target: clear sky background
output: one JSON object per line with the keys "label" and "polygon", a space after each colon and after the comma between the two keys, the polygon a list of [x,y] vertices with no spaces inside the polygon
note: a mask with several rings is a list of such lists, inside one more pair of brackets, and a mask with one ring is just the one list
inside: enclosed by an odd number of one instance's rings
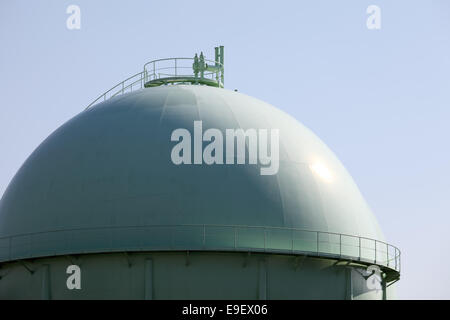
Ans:
{"label": "clear sky background", "polygon": [[[450,298],[450,44],[450,1],[386,1],[380,0],[316,1],[131,1],[43,0],[35,1],[1,0],[0,9],[0,196],[13,176],[32,151],[56,128],[81,111],[94,99],[112,86],[142,69],[144,63],[153,59],[178,56],[191,57],[200,50],[213,60],[215,45],[225,45],[225,86],[270,103],[290,114],[315,132],[337,155],[352,175],[378,219],[388,241],[402,249],[402,277],[398,287],[399,297],[405,299]],[[73,3],[81,8],[81,30],[68,30],[66,8]],[[381,7],[381,30],[368,30],[366,9],[371,4]]]}

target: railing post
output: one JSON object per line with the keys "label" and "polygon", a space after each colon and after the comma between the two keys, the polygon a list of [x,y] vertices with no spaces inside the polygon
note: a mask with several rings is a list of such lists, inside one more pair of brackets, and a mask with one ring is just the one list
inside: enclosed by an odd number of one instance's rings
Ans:
{"label": "railing post", "polygon": [[9,237],[9,260],[12,260],[12,237]]}
{"label": "railing post", "polygon": [[170,249],[173,249],[174,247],[174,238],[173,233],[174,235],[174,230],[175,226],[168,227],[170,228],[170,239],[171,237],[170,243],[170,247],[171,245]]}
{"label": "railing post", "polygon": [[177,60],[175,57],[175,76],[177,76]]}
{"label": "railing post", "polygon": [[361,237],[358,237],[359,241],[359,260],[361,260]]}
{"label": "railing post", "polygon": [[207,226],[203,225],[203,248],[207,247],[206,246],[206,227]]}
{"label": "railing post", "polygon": [[266,252],[266,229],[264,226],[263,230],[264,234],[264,252]]}
{"label": "railing post", "polygon": [[317,256],[319,256],[319,232],[316,232],[316,236],[317,240],[316,238],[317,241],[316,246],[317,252]]}
{"label": "railing post", "polygon": [[291,233],[291,253],[295,252],[294,251],[294,231],[292,228]]}
{"label": "railing post", "polygon": [[32,247],[32,235],[30,235],[32,234],[28,235],[28,239],[29,245],[28,250],[29,248],[29,252],[28,254],[30,258],[32,255],[31,253],[33,252]]}
{"label": "railing post", "polygon": [[377,240],[373,240],[375,241],[375,258],[374,262],[376,265],[377,261]]}
{"label": "railing post", "polygon": [[236,227],[233,227],[234,231],[234,248],[236,251],[237,243],[237,232]]}
{"label": "railing post", "polygon": [[389,246],[390,245],[386,244],[386,251],[387,263],[388,268],[389,266]]}
{"label": "railing post", "polygon": [[340,234],[339,237],[340,241],[339,239],[339,253],[341,259],[342,256],[342,234]]}
{"label": "railing post", "polygon": [[397,270],[397,248],[395,248],[394,256],[395,262],[395,270]]}

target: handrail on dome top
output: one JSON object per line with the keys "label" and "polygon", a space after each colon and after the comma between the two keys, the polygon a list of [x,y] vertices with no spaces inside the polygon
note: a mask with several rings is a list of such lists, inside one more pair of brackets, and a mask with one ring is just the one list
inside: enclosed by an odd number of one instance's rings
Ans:
{"label": "handrail on dome top", "polygon": [[172,83],[172,84],[181,83],[201,84],[223,88],[224,84],[224,70],[223,65],[221,62],[204,59],[202,55],[198,59],[197,55],[193,58],[174,58],[160,59],[148,62],[144,66],[144,78],[145,87],[149,87]]}
{"label": "handrail on dome top", "polygon": [[[105,101],[120,94],[123,94],[129,91],[130,92],[134,91],[133,90],[133,86],[137,83],[141,82],[139,89],[143,88],[143,82],[142,84],[143,78],[143,72],[140,72],[122,81],[105,92],[87,106],[85,110],[89,109],[92,106],[100,102]],[[128,82],[133,79],[134,80],[130,83]]]}
{"label": "handrail on dome top", "polygon": [[215,47],[215,61],[205,59],[202,52],[199,57],[196,53],[195,58],[171,58],[159,59],[148,62],[144,65],[143,71],[136,74],[122,81],[101,95],[87,106],[86,110],[95,104],[109,99],[122,94],[145,88],[171,84],[193,84],[204,85],[222,88],[224,87],[224,76],[223,47]]}

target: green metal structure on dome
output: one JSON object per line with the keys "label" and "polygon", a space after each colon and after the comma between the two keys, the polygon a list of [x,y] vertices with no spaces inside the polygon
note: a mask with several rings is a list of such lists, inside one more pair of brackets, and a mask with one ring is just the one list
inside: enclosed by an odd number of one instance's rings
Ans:
{"label": "green metal structure on dome", "polygon": [[154,60],[146,63],[142,72],[137,73],[114,86],[96,99],[87,108],[97,103],[103,101],[121,94],[128,93],[138,89],[155,87],[163,85],[189,84],[202,85],[224,88],[224,46],[215,47],[215,61],[205,59],[203,53],[195,54],[194,58],[169,58]]}
{"label": "green metal structure on dome", "polygon": [[[207,61],[202,53],[194,57],[156,60],[146,64],[143,71],[112,88],[51,134],[28,158],[14,177],[0,201],[0,299],[386,299],[395,298],[395,282],[400,278],[400,250],[386,242],[375,218],[347,170],[323,142],[308,129],[287,114],[262,101],[224,88],[224,47],[216,47],[214,61]],[[176,165],[170,160],[174,144],[170,137],[177,128],[192,130],[195,121],[202,121],[203,130],[214,129],[224,132],[229,129],[279,130],[279,171],[273,175],[260,175],[262,164],[216,165]],[[74,265],[81,270],[80,287],[68,285]],[[379,291],[367,284],[367,279],[376,276],[379,281]],[[366,272],[368,268],[380,271],[376,274]]]}

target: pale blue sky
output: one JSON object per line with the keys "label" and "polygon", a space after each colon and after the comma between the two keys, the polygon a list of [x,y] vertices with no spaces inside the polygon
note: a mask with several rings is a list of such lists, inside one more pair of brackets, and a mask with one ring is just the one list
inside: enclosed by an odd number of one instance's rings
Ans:
{"label": "pale blue sky", "polygon": [[[402,278],[398,286],[400,298],[450,298],[450,149],[450,1],[384,1],[380,0],[310,1],[107,1],[72,0],[68,1],[33,1],[1,0],[0,5],[0,78],[1,97],[0,118],[0,196],[28,155],[56,128],[81,111],[95,98],[116,83],[141,70],[144,63],[152,59],[176,56],[191,56],[202,49],[210,59],[215,45],[225,45],[225,86],[264,100],[287,112],[311,129],[336,153],[352,175],[378,219],[388,241],[402,249]],[[66,9],[71,3],[81,7],[81,30],[70,31],[66,27]],[[381,8],[381,30],[368,30],[366,9],[371,3]]]}

